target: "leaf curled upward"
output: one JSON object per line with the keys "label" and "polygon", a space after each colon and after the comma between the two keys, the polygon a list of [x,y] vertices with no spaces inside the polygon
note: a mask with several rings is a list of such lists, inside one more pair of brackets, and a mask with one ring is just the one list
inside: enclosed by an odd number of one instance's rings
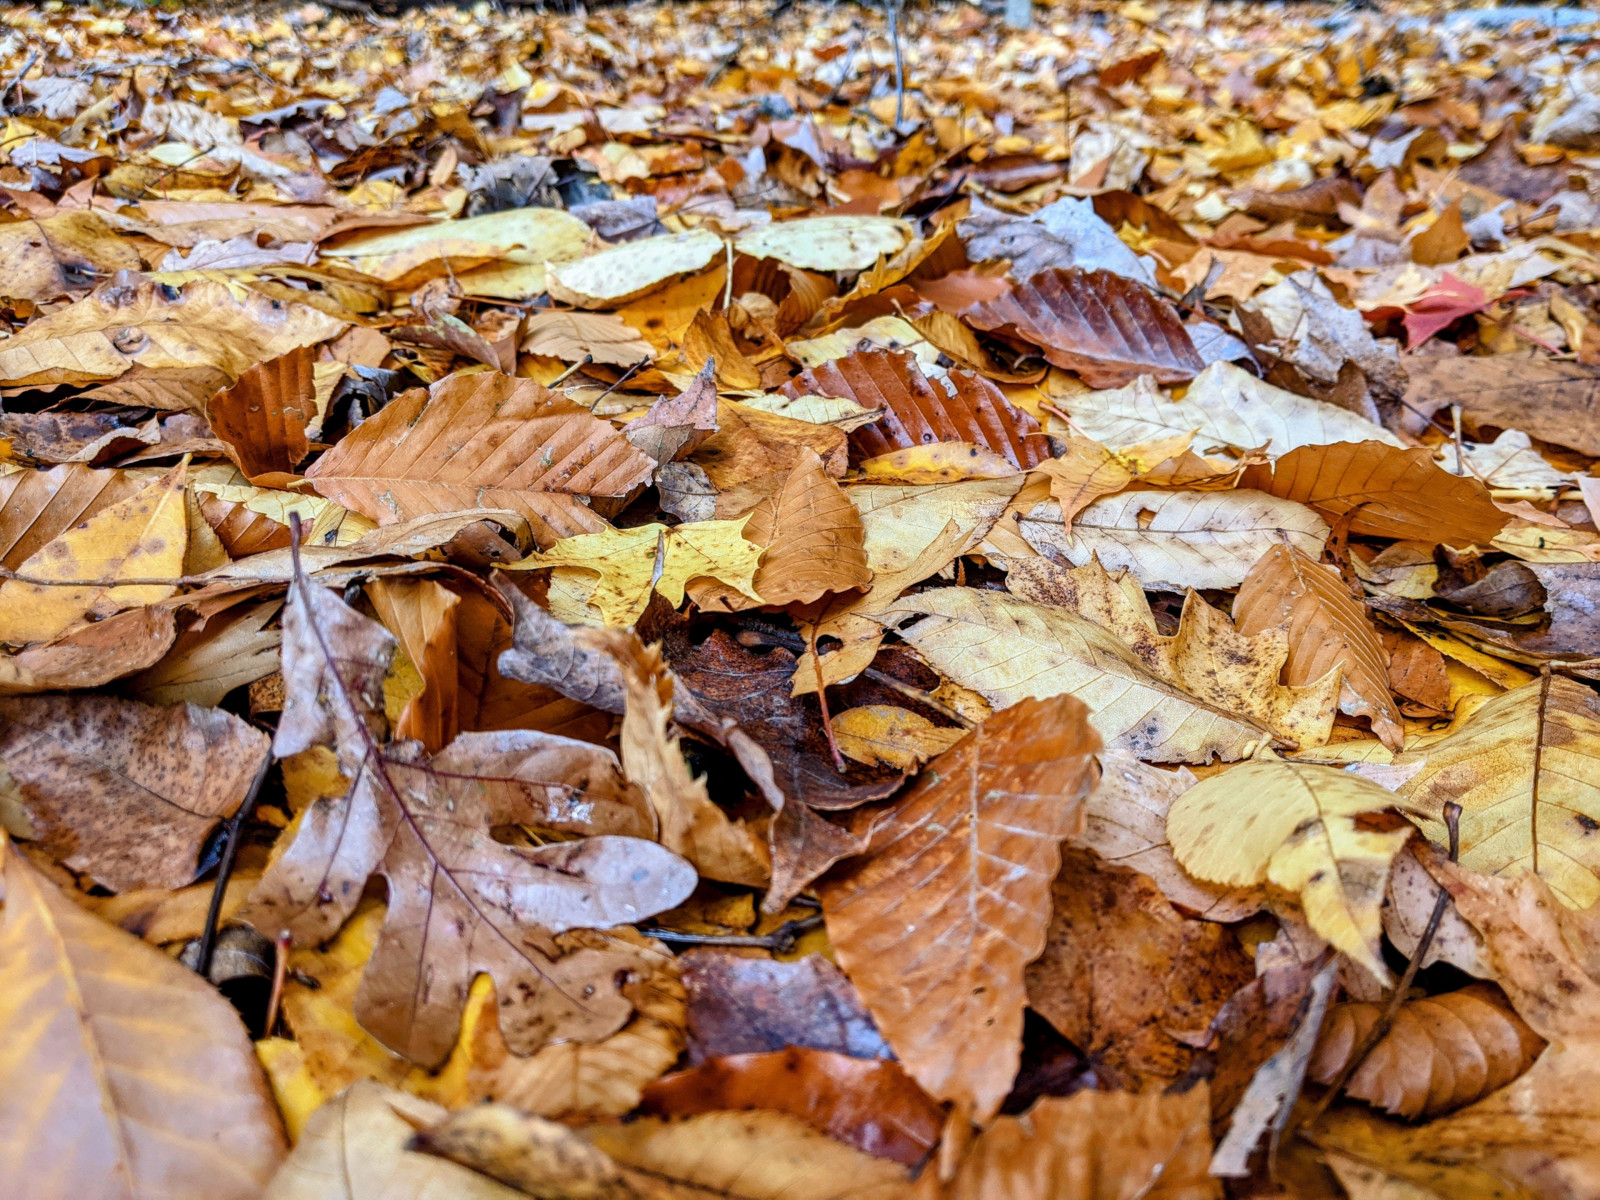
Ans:
{"label": "leaf curled upward", "polygon": [[1042,701],[1026,700],[994,716],[931,763],[903,799],[878,816],[867,853],[827,878],[820,887],[828,929],[840,961],[910,1075],[934,1098],[951,1101],[982,1123],[995,1116],[1020,1062],[1022,1017],[1026,999],[1023,968],[1044,949],[1051,884],[1060,862],[1060,843],[1082,826],[1082,803],[1096,776],[1093,754],[1101,746],[1081,701],[1063,696]]}
{"label": "leaf curled upward", "polygon": [[[602,950],[581,950],[555,960],[544,951],[551,933],[635,922],[681,901],[694,886],[695,874],[686,862],[656,844],[631,837],[601,836],[526,850],[500,844],[490,834],[494,826],[539,822],[540,811],[519,788],[486,786],[461,764],[472,757],[466,734],[430,761],[416,742],[382,743],[382,678],[395,650],[393,637],[297,569],[286,608],[283,665],[288,700],[273,749],[281,756],[331,742],[352,785],[346,796],[314,801],[252,894],[242,917],[271,935],[286,930],[297,944],[315,944],[331,936],[352,912],[370,875],[383,874],[388,884],[388,917],[356,998],[357,1018],[386,1046],[426,1066],[439,1064],[455,1041],[471,977],[482,970],[494,977],[501,1002],[500,1021],[509,1047],[526,1054],[553,1037],[592,1039],[615,1032],[631,1010],[614,979],[622,960]],[[529,755],[560,748],[569,740],[546,734],[522,733]],[[582,780],[557,769],[546,785],[582,785]]]}

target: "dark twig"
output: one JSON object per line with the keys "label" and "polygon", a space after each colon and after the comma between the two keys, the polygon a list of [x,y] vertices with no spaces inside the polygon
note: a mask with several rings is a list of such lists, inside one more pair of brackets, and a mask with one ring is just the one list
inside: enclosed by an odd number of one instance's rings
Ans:
{"label": "dark twig", "polygon": [[825,917],[820,914],[786,922],[766,935],[733,935],[699,934],[659,928],[648,928],[642,931],[647,936],[675,944],[763,948],[779,954],[792,950],[800,935],[821,925]]}
{"label": "dark twig", "polygon": [[41,55],[41,51],[35,49],[28,57],[22,66],[0,90],[0,112],[9,111],[5,97],[18,87]]}
{"label": "dark twig", "polygon": [[[1389,1031],[1401,1005],[1429,951],[1451,898],[1448,890],[1441,886],[1428,922],[1418,940],[1406,969],[1378,1020],[1338,1072],[1303,1123],[1306,1128],[1314,1126]],[[1459,854],[1459,823],[1462,807],[1453,801],[1445,803],[1443,816],[1449,835],[1449,857],[1451,862],[1457,861]]]}
{"label": "dark twig", "polygon": [[273,757],[268,753],[259,768],[247,794],[226,827],[226,844],[218,870],[201,938],[195,971],[204,978],[208,978],[227,886],[233,870],[244,824],[253,812],[258,795]]}
{"label": "dark twig", "polygon": [[589,412],[593,413],[600,403],[650,360],[641,360],[628,368],[616,381],[609,385],[591,405]]}

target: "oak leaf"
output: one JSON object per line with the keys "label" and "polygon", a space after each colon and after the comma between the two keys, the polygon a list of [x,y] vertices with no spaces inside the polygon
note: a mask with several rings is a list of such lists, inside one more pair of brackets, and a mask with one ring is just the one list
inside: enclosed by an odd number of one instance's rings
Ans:
{"label": "oak leaf", "polygon": [[340,441],[306,472],[318,493],[385,526],[424,515],[480,508],[512,509],[528,519],[541,546],[567,536],[599,532],[606,525],[576,497],[624,497],[650,478],[655,465],[611,426],[536,383],[490,372],[449,376],[431,388],[407,391]]}
{"label": "oak leaf", "polygon": [[1341,676],[1340,711],[1370,718],[1375,733],[1390,749],[1398,751],[1403,733],[1399,713],[1389,690],[1389,657],[1369,617],[1336,573],[1294,546],[1280,545],[1268,549],[1246,575],[1234,600],[1233,615],[1239,632],[1251,637],[1281,628],[1286,633],[1287,653],[1284,676],[1287,685],[1305,685],[1337,669]]}
{"label": "oak leaf", "polygon": [[0,699],[0,759],[18,789],[18,810],[5,825],[53,858],[116,892],[147,887],[178,888],[190,882],[199,868],[201,847],[219,820],[233,815],[268,753],[265,736],[229,713],[192,704],[160,708],[108,696],[84,694]]}
{"label": "oak leaf", "polygon": [[1537,874],[1568,907],[1587,908],[1600,901],[1600,858],[1595,832],[1600,815],[1600,700],[1591,689],[1563,676],[1547,676],[1493,697],[1440,738],[1398,755],[1395,765],[1419,768],[1398,791],[1427,837],[1438,845],[1448,843],[1442,815],[1446,802],[1460,803],[1460,861],[1469,869],[1497,875]]}
{"label": "oak leaf", "polygon": [[1407,830],[1383,831],[1358,829],[1353,818],[1393,806],[1396,797],[1371,781],[1328,767],[1285,761],[1269,752],[1201,783],[1180,796],[1168,813],[1167,832],[1178,861],[1196,877],[1234,886],[1270,883],[1299,895],[1311,928],[1385,984],[1391,977],[1379,954],[1380,910],[1392,862],[1410,834]]}
{"label": "oak leaf", "polygon": [[1312,506],[1331,519],[1347,518],[1350,533],[1435,542],[1488,545],[1511,518],[1495,506],[1486,488],[1475,480],[1457,477],[1439,468],[1426,448],[1398,449],[1378,441],[1303,446],[1288,452],[1271,465],[1247,469],[1239,484]]}
{"label": "oak leaf", "polygon": [[243,1026],[230,1004],[198,976],[156,949],[86,911],[47,881],[0,835],[5,893],[4,926],[0,930],[0,1018],[8,1032],[0,1058],[0,1171],[15,1194],[40,1198],[76,1196],[128,1200],[254,1200],[285,1152],[282,1129]]}
{"label": "oak leaf", "polygon": [[[472,774],[451,769],[452,746],[430,763],[415,743],[382,744],[382,679],[394,655],[394,638],[299,572],[292,585],[284,620],[283,672],[289,697],[273,745],[279,758],[332,742],[352,787],[343,797],[317,800],[305,813],[255,890],[242,919],[305,944],[326,940],[354,909],[368,875],[383,874],[389,883],[389,917],[356,1001],[363,1025],[389,1047],[429,1067],[442,1061],[455,1041],[472,973],[486,970],[503,988],[501,1024],[512,1049],[528,1053],[553,1035],[592,1039],[613,1032],[627,1016],[628,1004],[606,980],[615,956],[586,949],[554,961],[539,948],[545,934],[635,921],[675,904],[691,891],[695,875],[685,862],[649,841],[609,835],[522,851],[495,841],[489,831],[496,825],[539,822],[517,789],[484,788]],[[579,782],[559,760],[556,777],[539,782],[559,788]],[[432,982],[425,991],[417,983],[424,973]]]}
{"label": "oak leaf", "polygon": [[1109,747],[1130,749],[1140,757],[1157,761],[1200,762],[1242,759],[1273,740],[1269,731],[1252,720],[1208,705],[1150,671],[1117,638],[1089,620],[1065,609],[1025,602],[1002,593],[960,588],[940,588],[907,597],[873,618],[894,629],[937,670],[1002,708],[1027,697],[1074,695],[1090,705],[1090,723]]}
{"label": "oak leaf", "polygon": [[1060,843],[1082,827],[1081,803],[1092,786],[1098,738],[1088,725],[1088,709],[1071,697],[1025,701],[996,714],[930,765],[904,797],[875,818],[869,851],[823,880],[821,893],[829,934],[840,961],[910,1075],[934,1098],[951,1101],[981,1124],[991,1120],[1009,1090],[1020,1060],[1025,965],[1044,949],[1050,883],[1060,863]]}
{"label": "oak leaf", "polygon": [[1106,271],[1050,268],[1016,284],[1010,292],[993,300],[980,300],[962,311],[962,319],[980,329],[1002,333],[1039,347],[1049,363],[1078,373],[1091,387],[1117,387],[1149,374],[1160,384],[1192,380],[1205,366],[1172,306],[1141,285]]}
{"label": "oak leaf", "polygon": [[[1509,1006],[1501,992],[1488,984],[1474,984],[1460,991],[1409,1000],[1400,1006],[1389,1029],[1370,1051],[1345,1086],[1346,1093],[1404,1117],[1434,1116],[1460,1108],[1506,1085],[1526,1071],[1546,1044]],[[1332,1006],[1323,1026],[1308,1074],[1320,1083],[1330,1083],[1377,1023],[1383,1006],[1371,1003],[1349,1002]]]}

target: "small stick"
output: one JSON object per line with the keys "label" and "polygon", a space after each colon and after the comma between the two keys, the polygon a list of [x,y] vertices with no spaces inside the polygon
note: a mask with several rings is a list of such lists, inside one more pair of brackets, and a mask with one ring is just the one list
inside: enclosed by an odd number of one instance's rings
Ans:
{"label": "small stick", "polygon": [[[264,759],[246,796],[226,827],[226,843],[214,886],[203,930],[195,969],[197,974],[208,979],[222,908],[229,879],[232,873],[244,823],[251,815],[269,766],[273,760],[270,752]],[[298,518],[293,531],[298,532]]]}
{"label": "small stick", "polygon": [[628,368],[617,380],[607,387],[593,403],[589,411],[593,413],[601,402],[643,366],[649,360],[642,360]]}
{"label": "small stick", "polygon": [[28,57],[19,71],[15,73],[0,91],[0,112],[9,111],[4,99],[12,90],[17,88],[40,57],[42,51],[35,49]]}
{"label": "small stick", "polygon": [[897,0],[883,0],[885,14],[888,22],[894,57],[896,94],[895,123],[897,130],[903,119],[904,85],[903,60],[896,9]]}
{"label": "small stick", "polygon": [[1465,474],[1464,461],[1464,453],[1462,433],[1462,407],[1458,404],[1451,404],[1454,446],[1457,466],[1456,474],[1461,475]]}
{"label": "small stick", "polygon": [[274,941],[275,954],[273,979],[263,1029],[263,1037],[271,1037],[276,1026],[287,970],[288,959],[292,940],[287,930],[279,931]]}
{"label": "small stick", "polygon": [[826,685],[820,663],[820,652],[818,648],[816,626],[812,625],[810,647],[823,728],[825,733],[833,762],[836,769],[840,774],[846,773],[847,767],[837,744],[831,724],[831,720],[826,697]]}
{"label": "small stick", "polygon": [[[1378,1044],[1389,1031],[1403,1001],[1429,951],[1450,900],[1450,892],[1441,886],[1433,910],[1403,975],[1380,1017],[1331,1082],[1303,1124],[1308,1128],[1317,1122]],[[1459,856],[1459,821],[1463,807],[1452,801],[1444,805],[1443,817],[1449,834],[1449,859],[1455,863]]]}
{"label": "small stick", "polygon": [[926,692],[895,678],[876,668],[868,667],[861,674],[880,684],[912,700],[932,709],[966,729],[971,729],[975,727],[972,721]]}
{"label": "small stick", "polygon": [[666,929],[648,928],[641,931],[647,936],[675,944],[764,948],[779,953],[790,951],[800,935],[821,925],[825,918],[820,914],[787,922],[766,935],[731,935],[699,934]]}
{"label": "small stick", "polygon": [[580,361],[569,368],[553,380],[549,387],[553,388],[583,368],[593,363],[593,354],[588,354]]}

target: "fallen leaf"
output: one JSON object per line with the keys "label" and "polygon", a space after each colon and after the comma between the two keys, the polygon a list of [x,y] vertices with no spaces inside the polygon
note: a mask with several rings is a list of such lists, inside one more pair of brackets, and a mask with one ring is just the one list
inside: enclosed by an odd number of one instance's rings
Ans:
{"label": "fallen leaf", "polygon": [[12,655],[0,656],[0,695],[98,687],[146,668],[161,659],[175,643],[176,624],[173,612],[162,606],[126,610],[99,622],[82,621],[65,630],[55,638]]}
{"label": "fallen leaf", "polygon": [[658,235],[602,250],[579,260],[549,266],[547,285],[552,298],[584,308],[616,308],[678,278],[701,270],[725,250],[722,239],[704,227],[687,233]]}
{"label": "fallen leaf", "polygon": [[645,414],[630,422],[624,432],[629,442],[660,464],[668,463],[691,453],[718,431],[718,402],[716,385],[712,375],[712,364],[708,363],[690,385],[676,397],[663,397],[655,402]]}
{"label": "fallen leaf", "polygon": [[722,1110],[768,1110],[789,1113],[831,1137],[871,1155],[915,1167],[938,1142],[944,1113],[892,1060],[856,1058],[828,1051],[793,1046],[778,1051],[720,1057],[652,1083],[644,1092],[643,1107],[650,1115],[678,1117]]}
{"label": "fallen leaf", "polygon": [[[821,892],[830,937],[842,964],[910,1075],[934,1098],[951,1101],[982,1124],[994,1117],[1016,1073],[1020,1052],[1024,966],[1044,948],[1049,881],[1058,867],[1061,841],[1082,827],[1081,803],[1092,785],[1097,737],[1087,725],[1088,710],[1075,699],[1061,697],[1046,701],[1024,701],[996,715],[939,758],[902,799],[875,820],[870,852],[823,881]],[[922,886],[906,887],[913,864]]]}
{"label": "fallen leaf", "polygon": [[650,478],[654,464],[607,424],[533,382],[492,373],[453,376],[429,389],[408,391],[346,437],[308,470],[307,477],[319,493],[385,526],[424,515],[483,507],[516,510],[532,524],[537,542],[545,546],[559,538],[599,532],[605,524],[576,498],[580,496],[624,496]]}
{"label": "fallen leaf", "polygon": [[549,310],[530,315],[523,326],[519,350],[575,363],[589,357],[595,362],[625,367],[649,360],[654,354],[651,344],[616,314]]}
{"label": "fallen leaf", "polygon": [[1148,373],[1159,383],[1184,382],[1194,377],[1205,367],[1172,307],[1149,290],[1109,272],[1050,269],[1030,278],[996,300],[981,300],[961,312],[961,317],[973,327],[1012,335],[1039,347],[1049,363],[1078,373],[1092,387],[1118,387]]}
{"label": "fallen leaf", "polygon": [[0,1165],[9,1184],[32,1196],[250,1200],[258,1195],[285,1152],[282,1129],[241,1021],[230,1005],[198,976],[159,951],[72,903],[0,836],[6,900],[0,939],[0,1016],[9,1032],[0,1059],[0,1076],[8,1081],[0,1107]]}
{"label": "fallen leaf", "polygon": [[1067,196],[1023,218],[1007,215],[974,200],[970,215],[956,225],[973,263],[1008,258],[1012,278],[1029,281],[1043,271],[1053,268],[1107,271],[1152,288],[1157,285],[1149,267],[1117,237],[1114,229],[1097,215],[1092,200]]}
{"label": "fallen leaf", "polygon": [[[1406,1001],[1397,1010],[1391,1027],[1369,1052],[1345,1086],[1345,1092],[1404,1117],[1434,1116],[1460,1108],[1506,1085],[1529,1068],[1545,1044],[1511,1009],[1497,988],[1478,983],[1460,991]],[[1309,1069],[1310,1078],[1329,1084],[1379,1021],[1380,1004],[1349,1002],[1331,1006]]]}
{"label": "fallen leaf", "polygon": [[181,464],[137,493],[101,510],[49,542],[18,565],[18,576],[0,583],[0,624],[6,640],[17,644],[49,640],[83,617],[101,618],[126,608],[155,604],[173,594],[174,584],[139,583],[122,586],[96,586],[99,581],[173,579],[183,574],[187,532],[184,502],[185,464]]}
{"label": "fallen leaf", "polygon": [[818,271],[863,270],[872,266],[882,256],[894,255],[910,240],[910,228],[902,221],[892,217],[857,215],[815,217],[767,224],[736,237],[733,246],[737,252],[756,258],[775,258],[792,267]]}
{"label": "fallen leaf", "polygon": [[952,747],[966,732],[960,727],[940,727],[918,714],[902,708],[880,705],[851,708],[833,717],[833,731],[841,752],[848,758],[870,765],[882,765],[909,772]]}
{"label": "fallen leaf", "polygon": [[1412,421],[1424,421],[1439,409],[1460,404],[1465,418],[1474,423],[1520,429],[1541,440],[1567,446],[1586,455],[1600,454],[1600,435],[1594,431],[1593,414],[1600,387],[1600,369],[1580,363],[1518,356],[1425,356],[1418,357],[1410,368],[1411,383],[1405,395],[1406,402],[1425,415]]}
{"label": "fallen leaf", "polygon": [[1391,750],[1399,750],[1402,739],[1401,719],[1389,690],[1389,658],[1369,617],[1336,573],[1295,547],[1279,545],[1268,549],[1247,574],[1235,599],[1233,613],[1239,632],[1249,637],[1280,628],[1286,631],[1288,655],[1283,674],[1288,685],[1305,685],[1337,668],[1341,675],[1340,710],[1351,715],[1368,716],[1377,735]]}
{"label": "fallen leaf", "polygon": [[1359,829],[1352,818],[1393,806],[1396,797],[1378,785],[1332,768],[1285,761],[1267,751],[1254,760],[1201,783],[1176,799],[1169,813],[1167,830],[1177,861],[1199,878],[1236,886],[1268,882],[1299,895],[1312,928],[1384,984],[1391,978],[1378,952],[1381,905],[1392,861],[1410,834],[1405,830],[1386,832]]}
{"label": "fallen leaf", "polygon": [[1239,483],[1315,507],[1331,519],[1348,519],[1349,533],[1459,544],[1490,543],[1509,518],[1494,505],[1482,483],[1448,474],[1433,463],[1428,449],[1401,450],[1376,442],[1305,446],[1289,451],[1270,466],[1248,468]]}
{"label": "fallen leaf", "polygon": [[940,672],[977,691],[999,709],[1025,699],[1073,694],[1090,705],[1090,723],[1106,744],[1157,761],[1202,762],[1243,758],[1272,741],[1269,731],[1249,719],[1213,708],[1151,672],[1119,640],[1094,623],[1065,609],[1029,603],[994,592],[942,587],[902,600],[874,619],[895,630]]}
{"label": "fallen leaf", "polygon": [[1587,908],[1600,900],[1600,854],[1593,848],[1599,812],[1595,811],[1595,788],[1600,777],[1600,700],[1591,689],[1563,676],[1547,676],[1491,698],[1443,737],[1396,756],[1396,766],[1417,765],[1417,773],[1398,790],[1425,835],[1438,845],[1448,843],[1442,810],[1448,801],[1460,804],[1461,863],[1469,869],[1500,875],[1538,874],[1568,907]]}
{"label": "fallen leaf", "polygon": [[215,435],[223,441],[237,466],[253,482],[266,482],[265,476],[291,473],[310,451],[305,427],[317,416],[311,351],[303,346],[273,360],[253,366],[240,377],[233,387],[214,396],[207,405],[206,416]]}
{"label": "fallen leaf", "polygon": [[38,220],[23,220],[0,227],[0,260],[8,263],[7,294],[37,304],[88,291],[99,278],[109,277],[122,270],[137,271],[141,266],[137,252],[110,227],[99,214],[91,211],[66,211]]}
{"label": "fallen leaf", "polygon": [[1253,966],[1227,928],[1211,921],[1187,920],[1172,909],[1153,882],[1132,870],[1103,863],[1089,850],[1069,849],[1052,887],[1052,916],[1043,954],[1026,969],[1029,1006],[1089,1056],[1096,1072],[1135,1090],[1170,1082],[1186,1073],[1195,1052],[1172,1034],[1204,1031],[1228,996],[1254,978]]}
{"label": "fallen leaf", "polygon": [[[466,295],[528,300],[545,292],[548,264],[564,264],[582,255],[593,234],[583,221],[558,209],[530,206],[461,219],[415,225],[407,229],[365,231],[321,248],[323,257],[349,260],[350,267],[376,279],[393,290],[411,290],[433,278],[449,275],[457,279]],[[481,274],[473,269],[491,267]]]}

